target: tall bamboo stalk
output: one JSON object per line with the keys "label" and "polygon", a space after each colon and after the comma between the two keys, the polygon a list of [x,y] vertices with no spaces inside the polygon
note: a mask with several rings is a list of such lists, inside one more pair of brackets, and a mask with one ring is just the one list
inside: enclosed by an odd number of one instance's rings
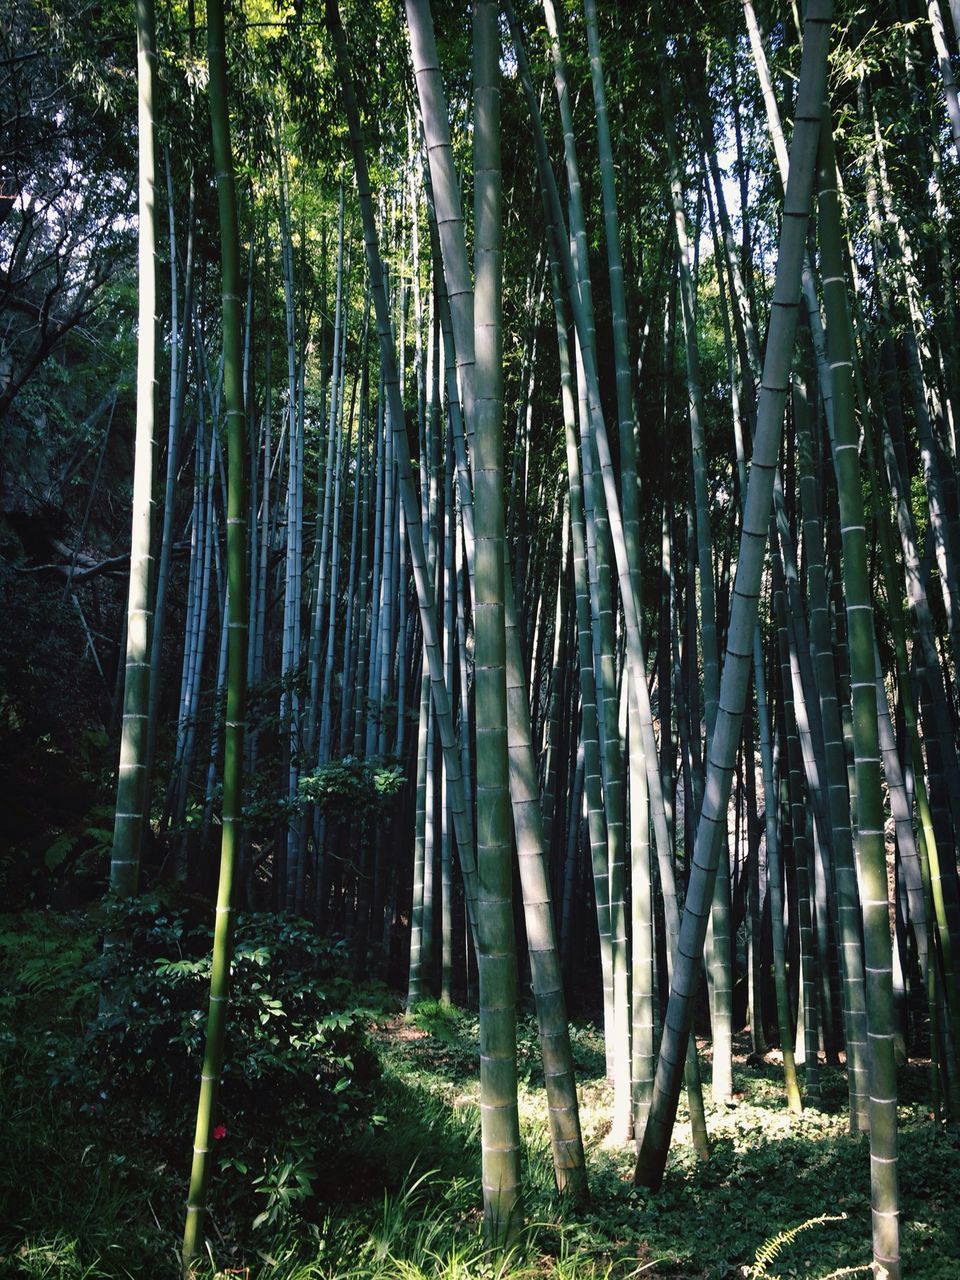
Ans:
{"label": "tall bamboo stalk", "polygon": [[901,1278],[897,1171],[896,1068],[894,1053],[892,970],[876,692],[873,617],[854,404],[852,358],[832,136],[826,115],[820,143],[819,178],[820,240],[828,327],[827,336],[834,406],[834,458],[837,475],[843,549],[843,575],[849,643],[858,812],[857,842],[863,916],[865,968],[870,977],[867,986],[867,1025],[871,1051],[868,1060],[874,1262],[893,1280]]}
{"label": "tall bamboo stalk", "polygon": [[485,1237],[490,1245],[512,1245],[518,1240],[522,1221],[519,1124],[517,1094],[515,957],[511,865],[511,828],[507,724],[506,639],[504,612],[502,237],[500,146],[500,47],[497,0],[477,0],[473,28],[474,74],[475,289],[475,418],[473,471],[476,525],[476,564],[474,580],[475,666],[477,762],[478,962],[480,993],[480,1070],[482,1175]]}
{"label": "tall bamboo stalk", "polygon": [[138,334],[136,426],[129,582],[126,615],[126,644],[122,728],[109,882],[111,891],[124,898],[137,892],[143,837],[149,818],[146,779],[147,730],[150,689],[150,636],[153,608],[150,596],[153,558],[152,521],[155,498],[155,426],[157,391],[157,243],[155,102],[157,85],[154,0],[137,0],[138,160]]}
{"label": "tall bamboo stalk", "polygon": [[637,1183],[658,1188],[661,1182],[675,1116],[683,1061],[693,1016],[693,1001],[722,838],[726,828],[726,811],[746,697],[773,486],[797,320],[803,258],[823,100],[832,7],[830,0],[809,0],[805,19],[802,63],[773,299],[758,407],[756,431],[729,622],[717,720],[708,764],[704,803],[698,828],[651,1108],[636,1168]]}
{"label": "tall bamboo stalk", "polygon": [[246,434],[242,373],[243,369],[239,239],[235,185],[230,136],[223,0],[209,0],[207,9],[211,120],[217,187],[222,264],[221,271],[223,319],[224,379],[228,440],[227,559],[229,610],[221,849],[209,1006],[182,1255],[185,1276],[193,1276],[200,1253],[211,1166],[212,1131],[224,1050],[232,952],[233,889],[235,862],[239,847],[243,781],[243,751],[246,693],[247,555]]}

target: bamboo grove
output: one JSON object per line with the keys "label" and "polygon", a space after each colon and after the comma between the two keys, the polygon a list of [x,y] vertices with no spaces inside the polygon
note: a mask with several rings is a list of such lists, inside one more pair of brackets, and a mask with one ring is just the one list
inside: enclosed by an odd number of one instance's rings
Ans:
{"label": "bamboo grove", "polygon": [[[516,1090],[516,1005],[529,1003],[539,1023],[557,1190],[575,1203],[589,1195],[567,1013],[601,1018],[612,1090],[611,1140],[636,1144],[638,1185],[660,1186],[682,1087],[700,1156],[711,1154],[701,1091],[734,1103],[734,1037],[758,1055],[779,1047],[787,1106],[818,1105],[820,1064],[846,1064],[850,1131],[869,1133],[875,1264],[898,1278],[897,1064],[928,1057],[932,1122],[959,1118],[960,508],[956,435],[960,406],[955,212],[960,189],[959,5],[898,0],[877,4],[630,6],[584,1],[268,5],[208,0],[205,11],[138,0],[139,277],[136,453],[129,591],[118,665],[124,711],[110,889],[133,895],[144,859],[217,902],[214,979],[184,1247],[187,1271],[201,1251],[229,986],[232,911],[239,905],[297,913],[346,943],[356,978],[382,977],[420,999],[480,1004],[484,1227],[491,1242],[516,1242],[524,1219]],[[30,374],[8,327],[2,393],[11,402]]]}

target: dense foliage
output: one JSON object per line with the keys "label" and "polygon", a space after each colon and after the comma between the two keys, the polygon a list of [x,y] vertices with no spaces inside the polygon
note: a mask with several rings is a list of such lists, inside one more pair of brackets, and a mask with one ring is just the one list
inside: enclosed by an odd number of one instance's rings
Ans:
{"label": "dense foliage", "polygon": [[[827,1074],[823,1107],[795,1120],[783,1107],[774,1060],[741,1067],[738,1106],[709,1109],[715,1151],[709,1167],[695,1159],[685,1122],[663,1195],[638,1192],[629,1184],[629,1155],[605,1146],[609,1097],[601,1040],[591,1027],[575,1028],[574,1047],[594,1176],[593,1205],[576,1219],[560,1218],[552,1201],[550,1161],[541,1134],[544,1101],[535,1028],[525,1021],[520,1040],[525,1161],[535,1220],[524,1257],[506,1274],[484,1259],[470,1223],[478,1166],[477,1018],[430,1002],[402,1020],[376,989],[362,993],[375,1028],[365,1048],[348,1032],[360,1060],[374,1047],[382,1074],[362,1088],[357,1078],[338,1097],[348,1110],[334,1147],[313,1145],[318,1131],[332,1132],[331,1102],[299,1107],[308,1073],[268,1067],[258,1084],[252,1112],[232,1112],[217,1143],[225,1164],[223,1201],[216,1215],[220,1264],[283,1280],[421,1280],[508,1274],[515,1280],[626,1280],[642,1264],[650,1277],[703,1280],[821,1278],[844,1268],[867,1275],[864,1239],[869,1200],[862,1143],[844,1133],[844,1082],[836,1068]],[[145,1087],[131,1072],[137,1046],[149,1054],[148,1026],[168,1018],[183,992],[154,961],[179,956],[183,940],[196,932],[185,909],[140,901],[125,913],[132,935],[153,936],[156,954],[133,983],[149,1007],[122,1055],[107,1012],[97,1016],[96,939],[78,915],[3,916],[0,931],[0,1114],[7,1137],[0,1160],[0,1273],[32,1280],[108,1280],[148,1272],[161,1280],[178,1274],[174,1252],[187,1153],[157,1126],[161,1113],[182,1124],[168,1104],[161,1059],[177,1070],[184,1046],[164,1047]],[[905,1218],[916,1280],[951,1280],[960,1264],[955,1184],[960,1172],[960,1149],[924,1116],[922,1071],[906,1079],[901,1114],[903,1147],[914,1174],[905,1190]],[[272,965],[278,992],[299,969],[309,986],[324,972],[325,1007],[338,1006],[339,964],[301,922],[247,921],[243,931],[249,947],[273,953],[288,940],[290,960]],[[266,1061],[278,1018],[258,1026],[265,1003],[243,999],[253,1060]],[[270,1129],[267,1113],[277,1119],[278,1097],[297,1112],[301,1129]],[[248,1068],[238,1045],[231,1051],[230,1070],[239,1084]],[[99,1083],[117,1109],[113,1124],[95,1090]],[[357,1109],[362,1092],[375,1107],[361,1123]],[[91,1060],[90,1027],[102,1048],[100,1065]],[[357,1010],[349,1002],[342,1012],[356,1025]]]}
{"label": "dense foliage", "polygon": [[[221,1126],[232,1139],[224,1154],[245,1172],[268,1152],[267,1162],[283,1161],[286,1152],[305,1148],[311,1169],[369,1117],[369,1090],[376,1077],[376,1064],[364,1039],[364,1010],[351,1007],[353,993],[344,971],[343,954],[296,917],[240,915],[235,924],[231,1048],[224,1065],[220,1099]],[[211,927],[206,915],[136,898],[114,906],[102,922],[114,942],[93,967],[89,977],[110,994],[88,1028],[83,1051],[63,1083],[80,1106],[136,1123],[144,1139],[159,1144],[171,1160],[189,1142],[192,1121],[183,1105],[197,1079],[201,1055],[204,1005],[210,977]]]}

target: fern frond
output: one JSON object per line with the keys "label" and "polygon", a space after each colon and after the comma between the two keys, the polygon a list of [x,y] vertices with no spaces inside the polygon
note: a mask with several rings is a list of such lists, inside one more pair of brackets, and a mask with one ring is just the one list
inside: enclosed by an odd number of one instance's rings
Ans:
{"label": "fern frond", "polygon": [[[820,1280],[845,1280],[846,1277],[857,1275],[875,1275],[873,1264],[864,1264],[859,1266],[845,1267],[832,1271],[825,1276]],[[885,1270],[881,1270],[876,1280],[882,1280],[886,1273]]]}
{"label": "fern frond", "polygon": [[846,1220],[846,1213],[839,1215],[823,1214],[805,1221],[774,1236],[764,1242],[756,1252],[754,1262],[747,1272],[751,1280],[767,1280],[767,1266],[776,1259],[784,1248],[788,1247],[803,1232],[811,1228],[825,1223]]}

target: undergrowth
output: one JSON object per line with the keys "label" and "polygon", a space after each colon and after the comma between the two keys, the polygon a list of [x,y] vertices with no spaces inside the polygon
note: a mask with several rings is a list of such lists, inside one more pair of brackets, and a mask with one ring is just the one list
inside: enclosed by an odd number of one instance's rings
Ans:
{"label": "undergrowth", "polygon": [[[824,1105],[793,1117],[785,1108],[776,1064],[739,1065],[737,1105],[707,1108],[713,1155],[705,1166],[695,1159],[683,1108],[663,1187],[656,1195],[633,1187],[633,1153],[606,1145],[610,1100],[601,1037],[589,1026],[572,1030],[590,1172],[591,1204],[577,1214],[555,1200],[536,1027],[529,1017],[520,1025],[518,1051],[527,1227],[520,1250],[510,1259],[484,1251],[480,1232],[478,1039],[476,1017],[431,1001],[404,1016],[384,990],[353,991],[328,948],[300,922],[252,918],[244,925],[236,988],[242,1036],[234,1032],[229,1052],[235,1091],[219,1154],[204,1280],[626,1280],[631,1276],[679,1280],[812,1280],[871,1275],[867,1138],[846,1133],[844,1078],[837,1069],[823,1069]],[[0,920],[0,1275],[37,1280],[172,1280],[179,1275],[179,1246],[195,1085],[189,1079],[196,1050],[193,1009],[203,974],[203,927],[159,903],[140,907],[136,927],[152,936],[149,965],[131,965],[125,999],[137,1002],[129,1033],[120,1029],[116,1005],[97,1016],[102,974],[95,917],[46,913]],[[916,1280],[956,1280],[960,1273],[960,1151],[954,1137],[929,1119],[922,1098],[922,1067],[902,1072],[901,1141],[904,1273]]]}

